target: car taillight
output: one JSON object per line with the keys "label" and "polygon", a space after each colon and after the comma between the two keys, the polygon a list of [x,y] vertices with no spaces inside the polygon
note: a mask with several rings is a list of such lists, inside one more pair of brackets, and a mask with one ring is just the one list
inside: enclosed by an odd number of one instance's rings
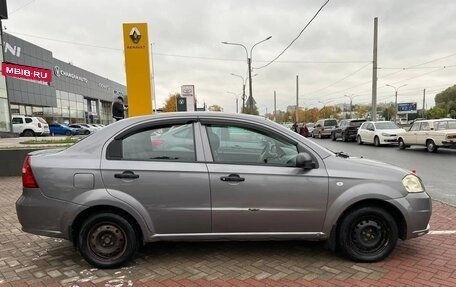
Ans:
{"label": "car taillight", "polygon": [[42,128],[42,127],[41,123],[38,123],[38,127],[41,128]]}
{"label": "car taillight", "polygon": [[164,142],[164,141],[159,139],[155,139],[151,141],[151,143],[153,147],[157,147],[163,144]]}
{"label": "car taillight", "polygon": [[22,179],[23,187],[26,188],[37,188],[39,187],[33,174],[30,163],[30,157],[31,156],[27,155],[24,161],[22,169]]}

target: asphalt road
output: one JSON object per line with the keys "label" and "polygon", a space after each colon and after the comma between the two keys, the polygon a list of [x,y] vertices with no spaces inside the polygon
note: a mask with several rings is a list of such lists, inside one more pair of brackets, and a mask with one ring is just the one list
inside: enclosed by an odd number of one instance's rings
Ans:
{"label": "asphalt road", "polygon": [[424,147],[412,147],[404,150],[400,150],[395,146],[385,146],[377,147],[365,144],[359,145],[355,142],[343,142],[339,140],[335,142],[330,139],[314,139],[308,138],[319,144],[335,152],[342,151],[354,157],[363,157],[384,162],[404,168],[408,170],[416,170],[417,174],[421,177],[425,185],[427,191],[433,198],[449,204],[456,205],[456,150],[444,149],[439,149],[437,153],[429,153],[425,151]]}

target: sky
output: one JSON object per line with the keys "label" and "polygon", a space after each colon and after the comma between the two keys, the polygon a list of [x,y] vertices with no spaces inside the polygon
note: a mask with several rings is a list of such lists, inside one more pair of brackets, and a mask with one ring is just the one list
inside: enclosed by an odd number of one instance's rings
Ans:
{"label": "sky", "polygon": [[126,85],[123,50],[122,23],[141,22],[148,23],[150,41],[153,45],[153,57],[157,106],[162,107],[169,94],[180,92],[181,85],[194,84],[199,106],[217,104],[227,112],[236,112],[236,97],[240,98],[242,91],[242,79],[231,74],[247,77],[247,54],[241,46],[223,45],[223,41],[244,44],[248,50],[256,43],[270,36],[269,40],[255,46],[252,53],[253,76],[252,81],[253,95],[261,114],[274,111],[273,93],[277,93],[277,110],[286,110],[287,106],[296,104],[296,76],[299,76],[299,106],[309,108],[350,102],[350,96],[355,104],[369,104],[372,99],[372,73],[374,17],[378,17],[378,103],[394,102],[394,89],[385,85],[402,86],[398,91],[398,102],[418,102],[418,108],[422,108],[423,90],[426,89],[426,107],[433,107],[435,95],[456,83],[456,0],[331,0],[301,35],[275,62],[264,68],[260,68],[281,53],[297,36],[326,0],[191,0],[128,0],[81,0],[75,1],[59,0],[8,0],[9,19],[2,22],[7,32],[52,51],[54,57]]}

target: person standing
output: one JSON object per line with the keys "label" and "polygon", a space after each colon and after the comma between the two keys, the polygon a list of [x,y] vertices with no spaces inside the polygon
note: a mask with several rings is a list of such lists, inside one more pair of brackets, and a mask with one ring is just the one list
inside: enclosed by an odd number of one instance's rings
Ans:
{"label": "person standing", "polygon": [[115,120],[118,121],[125,118],[125,111],[126,109],[124,105],[123,98],[124,97],[118,96],[112,106],[112,115]]}

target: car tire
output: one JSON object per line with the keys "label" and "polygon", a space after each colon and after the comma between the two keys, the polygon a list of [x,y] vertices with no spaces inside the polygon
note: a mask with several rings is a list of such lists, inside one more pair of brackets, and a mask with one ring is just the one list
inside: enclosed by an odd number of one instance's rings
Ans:
{"label": "car tire", "polygon": [[402,138],[399,138],[398,141],[398,145],[399,149],[405,149],[407,147]]}
{"label": "car tire", "polygon": [[434,141],[432,140],[427,140],[426,143],[426,150],[429,152],[433,153],[437,152],[438,147],[436,146]]}
{"label": "car tire", "polygon": [[65,132],[66,137],[67,136],[71,136],[72,134],[72,132],[68,130]]}
{"label": "car tire", "polygon": [[33,130],[24,130],[22,134],[24,137],[34,137],[35,135],[35,134]]}
{"label": "car tire", "polygon": [[336,141],[337,137],[336,139],[336,136],[334,132],[332,133],[331,134],[331,139],[332,141]]}
{"label": "car tire", "polygon": [[360,145],[364,144],[363,143],[362,139],[360,135],[358,135],[357,138],[357,143]]}
{"label": "car tire", "polygon": [[362,262],[375,262],[384,259],[392,252],[396,245],[398,238],[398,228],[393,216],[382,208],[371,206],[367,206],[355,209],[342,218],[338,231],[338,237],[339,247],[346,256],[355,261]]}
{"label": "car tire", "polygon": [[341,137],[343,141],[343,142],[347,142],[348,140],[348,139],[345,134],[346,133],[342,133],[341,136]]}
{"label": "car tire", "polygon": [[82,224],[78,238],[78,248],[82,256],[88,263],[97,268],[116,268],[123,265],[132,258],[138,249],[139,245],[138,235],[132,223],[127,220],[123,217],[119,215],[111,213],[99,213],[90,217]]}
{"label": "car tire", "polygon": [[375,136],[374,139],[374,145],[377,147],[381,146],[380,145],[380,141],[378,136]]}
{"label": "car tire", "polygon": [[89,129],[88,131],[87,129],[85,132],[84,130],[84,135],[89,135],[90,133]]}

